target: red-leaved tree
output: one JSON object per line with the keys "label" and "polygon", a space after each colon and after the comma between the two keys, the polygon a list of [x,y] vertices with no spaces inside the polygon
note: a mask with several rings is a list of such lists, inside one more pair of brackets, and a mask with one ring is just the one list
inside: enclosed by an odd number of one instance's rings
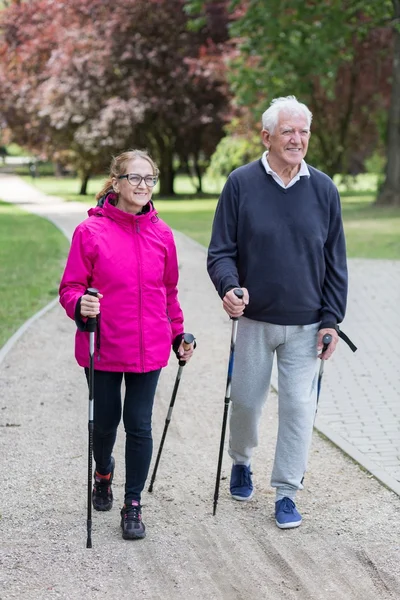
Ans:
{"label": "red-leaved tree", "polygon": [[201,188],[200,162],[207,162],[222,135],[229,105],[224,63],[218,43],[226,37],[226,24],[220,14],[214,25],[218,30],[212,34],[210,25],[197,32],[189,32],[182,0],[137,0],[130,2],[115,0],[111,7],[103,0],[71,0],[67,1],[33,0],[22,5],[13,5],[1,13],[0,80],[2,84],[0,95],[3,116],[20,144],[73,163],[81,176],[83,193],[90,175],[104,170],[112,155],[127,148],[138,147],[148,149],[160,165],[161,194],[172,194],[176,157],[198,169],[199,183]]}

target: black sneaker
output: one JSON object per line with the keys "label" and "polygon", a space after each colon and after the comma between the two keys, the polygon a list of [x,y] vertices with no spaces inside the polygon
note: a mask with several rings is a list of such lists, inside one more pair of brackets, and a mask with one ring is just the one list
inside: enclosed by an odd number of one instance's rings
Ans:
{"label": "black sneaker", "polygon": [[111,468],[110,477],[108,478],[101,477],[97,472],[95,472],[94,479],[94,484],[92,494],[92,503],[95,510],[100,511],[107,511],[111,510],[113,503],[113,497],[111,485],[112,483],[115,465],[115,461],[113,457],[111,457]]}
{"label": "black sneaker", "polygon": [[125,504],[121,511],[121,517],[122,537],[127,540],[140,539],[145,537],[145,526],[142,521],[141,506],[137,501],[133,500],[130,505],[126,506]]}

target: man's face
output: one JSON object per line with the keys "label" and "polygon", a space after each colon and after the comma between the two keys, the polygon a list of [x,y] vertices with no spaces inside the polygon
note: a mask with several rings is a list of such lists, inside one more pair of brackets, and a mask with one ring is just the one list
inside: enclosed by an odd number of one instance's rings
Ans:
{"label": "man's face", "polygon": [[293,168],[300,165],[302,160],[306,156],[310,135],[310,129],[307,123],[306,117],[301,114],[293,115],[286,113],[280,113],[278,123],[273,134],[266,130],[262,130],[262,139],[264,144],[269,151],[268,160],[272,162],[277,169]]}

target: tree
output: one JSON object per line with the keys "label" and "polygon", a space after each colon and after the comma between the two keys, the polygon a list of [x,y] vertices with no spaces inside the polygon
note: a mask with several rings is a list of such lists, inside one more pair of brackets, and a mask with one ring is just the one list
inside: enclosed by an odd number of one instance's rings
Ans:
{"label": "tree", "polygon": [[393,5],[394,9],[393,20],[394,49],[393,58],[392,86],[391,99],[388,121],[387,146],[387,156],[386,175],[385,180],[379,192],[377,204],[382,205],[393,205],[400,206],[400,0],[393,0]]}
{"label": "tree", "polygon": [[[161,194],[172,194],[175,173],[174,156],[179,153],[187,162],[192,154],[194,164],[198,164],[200,155],[207,160],[221,137],[229,103],[223,62],[207,28],[197,33],[189,32],[182,0],[138,0],[128,3],[122,0],[115,0],[111,10],[104,0],[74,0],[57,2],[57,12],[53,10],[53,0],[33,0],[23,7],[12,6],[1,15],[3,33],[0,54],[4,66],[2,78],[8,83],[1,94],[6,119],[19,142],[73,161],[81,175],[83,190],[88,177],[94,172],[104,169],[112,154],[129,147],[147,148],[160,165]],[[222,18],[218,35],[224,36]]]}
{"label": "tree", "polygon": [[[309,152],[312,162],[332,175],[336,173],[359,172],[368,153],[376,145],[379,134],[377,125],[378,115],[387,109],[389,93],[388,77],[390,69],[391,36],[383,21],[390,13],[390,0],[367,4],[364,0],[252,0],[243,1],[233,0],[230,4],[232,15],[230,30],[231,43],[235,43],[235,50],[230,49],[230,79],[233,93],[238,103],[252,111],[257,121],[273,97],[294,94],[309,106],[315,117],[312,128],[313,140]],[[210,2],[188,0],[189,12],[206,16]]]}
{"label": "tree", "polygon": [[[61,163],[67,161],[76,168],[81,178],[81,192],[85,192],[88,176],[106,166],[105,154],[98,150],[90,154],[90,145],[80,143],[79,129],[82,122],[87,123],[91,115],[96,120],[98,113],[93,98],[89,99],[90,78],[86,77],[79,58],[68,65],[70,69],[75,70],[75,77],[68,77],[67,73],[57,80],[57,73],[67,59],[68,51],[74,43],[82,44],[82,40],[77,39],[76,33],[80,25],[79,15],[60,2],[58,11],[54,11],[51,0],[40,0],[19,5],[15,4],[1,13],[2,33],[0,51],[1,62],[0,79],[2,84],[0,88],[2,113],[13,134],[14,140],[40,155],[50,157]],[[64,92],[66,103],[62,106],[59,99]],[[86,102],[86,115],[82,108],[82,97]],[[65,26],[67,21],[71,24],[70,32]]]}

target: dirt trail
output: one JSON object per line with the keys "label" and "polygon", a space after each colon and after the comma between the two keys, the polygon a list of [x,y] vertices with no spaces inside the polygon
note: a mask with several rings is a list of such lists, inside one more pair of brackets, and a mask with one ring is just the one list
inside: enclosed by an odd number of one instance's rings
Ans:
{"label": "dirt trail", "polygon": [[[33,325],[0,365],[0,447],[2,479],[0,506],[0,600],[94,599],[211,600],[383,600],[400,598],[400,498],[377,482],[324,439],[315,434],[305,488],[297,497],[304,521],[298,530],[280,531],[273,520],[274,495],[269,482],[277,426],[275,394],[271,394],[263,417],[261,443],[252,462],[256,491],[253,502],[244,505],[231,500],[228,493],[229,459],[225,453],[217,517],[211,514],[223,406],[230,333],[230,326],[204,270],[205,251],[179,234],[178,239],[181,268],[181,299],[186,315],[186,329],[195,332],[199,344],[193,361],[185,367],[153,492],[143,494],[143,513],[149,536],[139,543],[122,541],[119,524],[119,508],[123,499],[123,436],[122,425],[116,445],[115,505],[111,513],[93,514],[93,550],[86,549],[87,390],[84,379],[73,358],[74,326],[58,306]],[[173,358],[161,378],[154,416],[154,459],[158,447],[178,366]]]}

